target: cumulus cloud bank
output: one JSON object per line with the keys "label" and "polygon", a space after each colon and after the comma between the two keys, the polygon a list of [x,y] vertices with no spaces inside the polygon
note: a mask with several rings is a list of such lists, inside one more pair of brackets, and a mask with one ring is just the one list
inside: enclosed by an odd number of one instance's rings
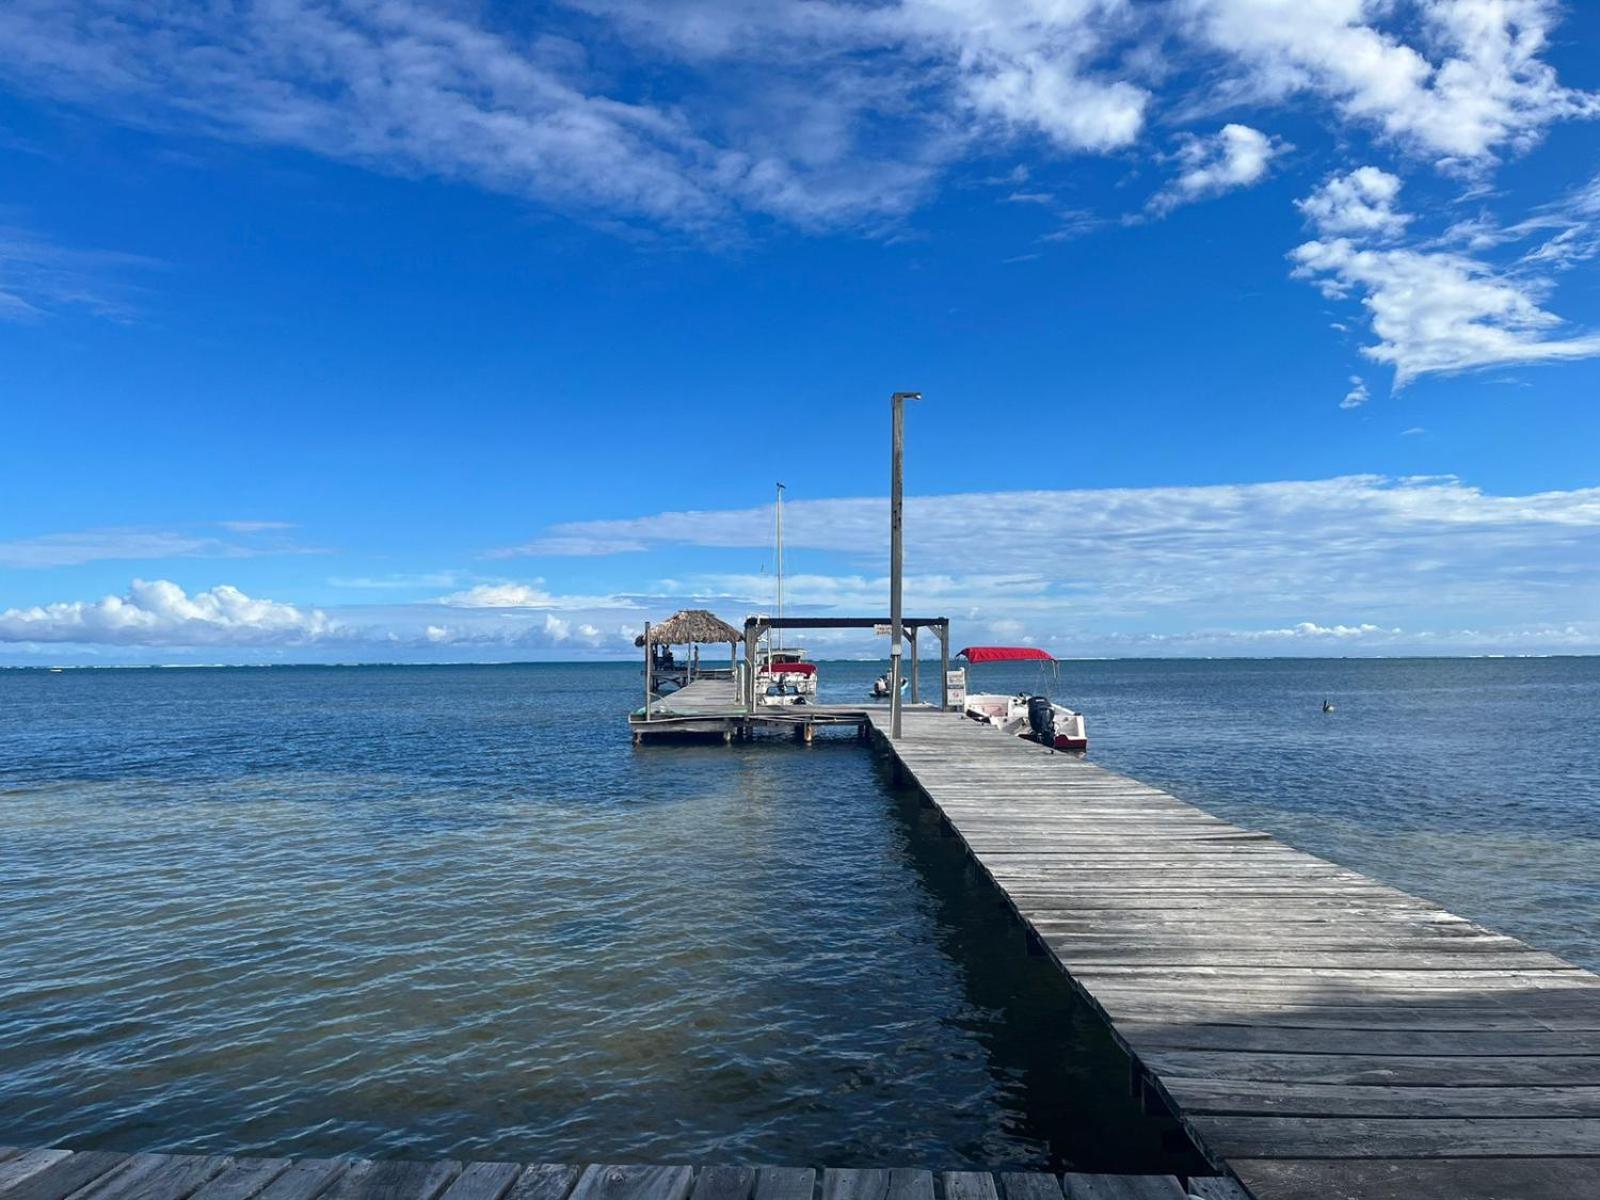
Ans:
{"label": "cumulus cloud bank", "polygon": [[[1366,653],[1600,648],[1600,488],[1496,496],[1453,477],[1352,477],[1233,485],[985,493],[907,498],[907,605],[1007,640],[1032,639],[1060,653]],[[331,612],[248,596],[226,585],[188,595],[172,582],[135,583],[126,595],[5,610],[0,616],[0,640],[10,644],[229,647],[367,658],[628,655],[643,618],[698,603],[733,619],[771,605],[772,577],[754,570],[686,569],[727,557],[696,552],[737,550],[754,567],[771,545],[770,506],[564,524],[506,555],[579,556],[588,575],[602,568],[593,556],[622,555],[612,569],[641,584],[629,598],[565,592],[541,582],[480,584],[424,603],[347,606]],[[791,501],[785,508],[790,611],[861,615],[884,611],[888,586],[883,559],[888,507],[881,497]],[[811,637],[818,650],[866,651],[862,638]]]}
{"label": "cumulus cloud bank", "polygon": [[222,585],[190,595],[173,582],[134,580],[125,596],[109,595],[97,601],[74,601],[0,611],[0,642],[67,643],[155,646],[301,646],[329,638],[341,631],[322,611],[269,600],[251,598],[235,587]]}

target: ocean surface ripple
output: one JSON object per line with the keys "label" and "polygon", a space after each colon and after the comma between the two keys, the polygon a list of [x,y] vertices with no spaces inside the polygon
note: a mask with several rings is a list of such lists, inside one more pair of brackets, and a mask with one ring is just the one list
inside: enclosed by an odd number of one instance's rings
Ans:
{"label": "ocean surface ripple", "polygon": [[[637,665],[0,673],[0,1142],[199,1152],[545,1159],[1163,1168],[1162,1125],[1132,1109],[1123,1062],[1096,1020],[1023,942],[951,845],[855,742],[633,749],[622,722],[640,687]],[[1078,662],[1062,664],[1055,693],[1089,713],[1093,758],[1596,968],[1600,957],[1600,660],[1417,662]],[[861,696],[878,664],[827,664],[824,699]],[[1034,687],[1036,673],[979,668],[985,690]]]}

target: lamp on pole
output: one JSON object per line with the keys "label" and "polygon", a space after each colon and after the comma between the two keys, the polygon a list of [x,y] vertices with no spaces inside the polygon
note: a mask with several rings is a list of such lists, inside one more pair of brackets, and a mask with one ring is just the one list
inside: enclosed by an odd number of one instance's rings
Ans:
{"label": "lamp on pole", "polygon": [[902,581],[903,559],[902,524],[903,490],[904,406],[905,400],[921,400],[921,392],[895,392],[891,398],[892,417],[890,594],[891,652],[890,693],[891,715],[891,738],[898,740],[902,732],[900,687],[902,676]]}

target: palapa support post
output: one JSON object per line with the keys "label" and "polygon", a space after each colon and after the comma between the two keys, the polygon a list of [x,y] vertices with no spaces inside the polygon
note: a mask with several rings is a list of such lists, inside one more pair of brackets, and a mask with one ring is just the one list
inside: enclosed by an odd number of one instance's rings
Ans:
{"label": "palapa support post", "polygon": [[653,667],[654,663],[653,648],[651,640],[651,626],[648,620],[645,624],[643,637],[645,660],[645,689],[644,719],[648,722],[650,718],[650,708],[653,689]]}
{"label": "palapa support post", "polygon": [[756,635],[756,627],[747,623],[744,632],[745,662],[745,703],[747,714],[754,716],[756,706],[756,651],[755,647]]}

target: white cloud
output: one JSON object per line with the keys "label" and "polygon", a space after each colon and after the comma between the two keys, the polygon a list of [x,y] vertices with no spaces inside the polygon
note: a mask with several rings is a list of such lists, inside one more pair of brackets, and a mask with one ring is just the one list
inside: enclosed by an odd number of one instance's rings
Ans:
{"label": "white cloud", "polygon": [[1265,177],[1272,159],[1287,148],[1258,130],[1242,124],[1229,123],[1207,138],[1187,134],[1175,156],[1181,171],[1170,184],[1153,198],[1150,207],[1160,213],[1181,205],[1255,184]]}
{"label": "white cloud", "polygon": [[[122,279],[131,269],[157,266],[154,260],[131,254],[65,247],[38,233],[13,226],[0,226],[0,319],[31,320],[69,309],[115,320],[129,320],[134,310],[129,298],[131,290]],[[0,15],[0,31],[5,19]]]}
{"label": "white cloud", "polygon": [[1063,150],[1097,152],[1129,145],[1139,134],[1149,96],[1103,63],[1108,44],[1131,24],[1129,0],[909,0],[898,4],[696,2],[586,5],[617,34],[609,45],[646,70],[664,55],[683,86],[673,101],[621,98],[616,63],[600,71],[576,37],[594,29],[558,9],[541,14],[536,35],[462,6],[415,0],[284,0],[267,6],[151,8],[134,0],[19,0],[0,9],[0,72],[34,91],[100,108],[124,121],[294,147],[399,174],[431,173],[590,214],[614,214],[682,228],[706,228],[747,212],[772,214],[802,225],[872,221],[904,212],[922,197],[936,170],[980,134],[1039,133]]}
{"label": "white cloud", "polygon": [[1296,276],[1314,281],[1331,300],[1358,294],[1379,342],[1362,349],[1367,358],[1394,366],[1397,388],[1424,374],[1457,372],[1492,366],[1569,360],[1600,355],[1600,332],[1563,336],[1564,321],[1541,306],[1551,282],[1527,269],[1505,271],[1455,249],[1388,245],[1410,218],[1395,209],[1400,181],[1381,171],[1366,167],[1328,182],[1299,205],[1322,235],[1297,247],[1290,255]]}
{"label": "white cloud", "polygon": [[285,531],[296,527],[294,523],[274,520],[224,520],[216,522],[219,526],[232,532],[244,534]]}
{"label": "white cloud", "polygon": [[1291,254],[1297,276],[1315,280],[1329,298],[1341,298],[1358,291],[1379,343],[1362,349],[1367,358],[1394,366],[1397,388],[1424,374],[1460,372],[1484,367],[1577,359],[1600,355],[1600,333],[1558,337],[1563,321],[1540,307],[1540,282],[1504,274],[1471,257],[1450,252],[1366,248],[1344,238],[1304,243]]}
{"label": "white cloud", "polygon": [[1371,623],[1364,623],[1352,625],[1336,624],[1327,626],[1308,621],[1304,621],[1287,628],[1256,630],[1234,635],[1252,639],[1270,640],[1293,639],[1318,639],[1349,640],[1369,638],[1375,635],[1395,635],[1402,631],[1397,628],[1387,629]]}
{"label": "white cloud", "polygon": [[1366,404],[1370,399],[1370,393],[1364,380],[1359,376],[1350,376],[1351,387],[1340,403],[1340,409],[1353,409]]}
{"label": "white cloud", "polygon": [[[1305,92],[1326,99],[1344,119],[1373,127],[1403,146],[1447,166],[1486,163],[1502,151],[1526,149],[1555,120],[1596,114],[1595,98],[1563,87],[1541,55],[1561,11],[1547,0],[1419,0],[1406,6],[1371,0],[1178,0],[1195,35],[1229,57],[1224,67],[1243,95],[1265,101]],[[1419,21],[1412,42],[1402,37],[1403,20],[1414,13]]]}
{"label": "white cloud", "polygon": [[[1600,488],[1523,495],[1493,496],[1454,478],[1355,477],[1236,485],[914,496],[907,499],[907,605],[973,620],[1021,619],[1035,632],[1194,628],[1249,619],[1269,628],[1285,627],[1312,610],[1340,613],[1342,623],[1425,628],[1446,620],[1466,625],[1491,619],[1564,621],[1600,614]],[[883,611],[887,589],[883,561],[888,515],[883,499],[795,500],[784,509],[790,605],[840,613]],[[680,561],[687,546],[765,552],[771,535],[771,509],[764,507],[569,524],[550,531],[572,545],[631,543]],[[761,609],[771,605],[771,579],[759,574],[705,573],[660,582],[651,589],[657,596],[702,597],[712,608]]]}
{"label": "white cloud", "polygon": [[[981,493],[907,498],[907,607],[918,615],[950,615],[972,637],[1032,638],[1060,653],[1351,653],[1600,647],[1600,488],[1495,496],[1452,477],[1350,478],[1211,486]],[[556,607],[568,593],[540,582],[498,586],[529,589],[500,597],[534,604],[449,606],[437,602],[313,608],[250,598],[229,587],[187,596],[171,583],[137,585],[124,597],[11,609],[0,616],[0,637],[25,657],[65,643],[109,646],[130,657],[141,647],[235,648],[224,657],[507,658],[628,655],[640,622],[609,608]],[[886,504],[880,497],[795,501],[785,507],[790,611],[873,615],[886,609]],[[757,562],[769,549],[771,508],[763,507],[571,524],[550,532],[568,543],[645,546],[643,564],[618,560],[629,573],[729,559]],[[772,577],[752,571],[702,570],[655,582],[632,600],[652,618],[698,601],[732,619],[771,607]],[[817,635],[816,648],[851,653],[882,649],[866,639]],[[745,555],[696,556],[694,547],[748,551]]]}
{"label": "white cloud", "polygon": [[914,110],[927,110],[939,123],[988,133],[1035,132],[1068,151],[1106,151],[1131,144],[1142,130],[1150,93],[1103,63],[1108,52],[1138,29],[1138,15],[1129,0],[900,0],[868,5],[829,0],[784,3],[771,0],[658,0],[645,6],[625,0],[578,0],[584,8],[613,19],[630,34],[693,62],[710,62],[725,73],[733,63],[755,63],[766,86],[797,64],[806,68],[806,89],[813,104],[821,101],[857,114],[868,104],[902,118]]}
{"label": "white cloud", "polygon": [[610,643],[615,649],[630,643],[634,633],[625,630],[610,638],[592,623],[572,621],[547,612],[537,621],[512,623],[428,624],[423,635],[430,646],[494,648],[580,649],[597,650]]}
{"label": "white cloud", "polygon": [[272,554],[300,554],[317,552],[275,539],[228,541],[208,535],[158,530],[116,528],[48,534],[0,542],[0,566],[19,568],[51,568],[111,560],[153,560],[186,557],[236,558]]}
{"label": "white cloud", "polygon": [[1363,166],[1348,173],[1331,178],[1309,196],[1296,202],[1297,206],[1324,236],[1367,236],[1394,237],[1403,233],[1412,217],[1394,208],[1402,186],[1399,178],[1376,167]]}
{"label": "white cloud", "polygon": [[333,577],[326,580],[329,586],[341,589],[360,591],[402,591],[459,587],[463,581],[459,574],[453,571],[434,571],[414,573],[399,573],[379,576]]}
{"label": "white cloud", "polygon": [[611,595],[558,595],[545,590],[542,579],[529,583],[503,582],[483,584],[440,597],[436,603],[451,607],[476,608],[574,609],[634,609],[640,606],[633,598]]}
{"label": "white cloud", "polygon": [[326,639],[340,630],[322,611],[247,596],[235,587],[222,585],[190,595],[172,581],[134,581],[124,596],[107,596],[95,602],[74,601],[0,611],[0,642],[65,643],[153,646],[194,646],[301,645]]}

